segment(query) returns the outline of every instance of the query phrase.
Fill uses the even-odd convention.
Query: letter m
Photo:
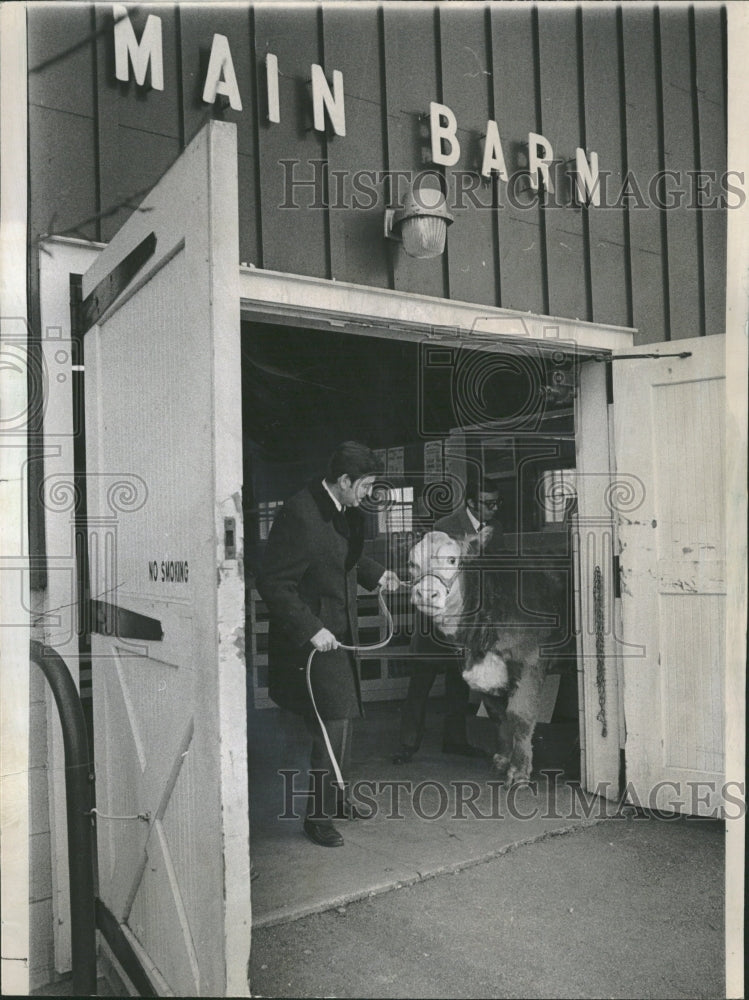
[[[149,15],[139,44],[126,7],[121,4],[113,4],[114,27],[115,65],[116,79],[125,82],[129,82],[129,64],[132,63],[135,80],[138,85],[144,85],[149,62],[151,67],[151,87],[156,90],[164,90],[163,74],[162,31],[161,18],[155,15]]]

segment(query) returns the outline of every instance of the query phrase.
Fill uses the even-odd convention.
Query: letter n
[[[575,181],[578,204],[584,205],[589,202],[595,206],[600,205],[600,190],[598,156],[597,152],[591,152],[589,163],[584,150],[577,146],[576,151],[576,172]]]
[[[346,133],[343,83],[342,73],[337,70],[333,71],[333,91],[329,88],[322,66],[313,63],[311,70],[314,130],[325,131],[324,114],[324,109],[327,110],[334,132],[338,136],[345,137]]]
[[[161,18],[153,14],[149,15],[139,44],[125,5],[113,3],[115,58],[115,71],[116,79],[125,82],[129,82],[129,66],[132,62],[135,80],[138,85],[144,85],[149,64],[151,68],[151,87],[162,92],[164,88],[163,72],[162,29]]]

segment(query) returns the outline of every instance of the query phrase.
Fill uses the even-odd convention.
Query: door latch
[[[229,560],[236,559],[236,523],[234,517],[224,517],[224,559]]]

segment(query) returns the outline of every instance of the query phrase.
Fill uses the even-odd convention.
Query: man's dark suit
[[[385,567],[363,555],[363,519],[360,509],[339,512],[320,482],[313,482],[285,503],[276,516],[268,539],[256,585],[269,610],[269,694],[276,704],[299,714],[307,714],[311,708],[305,680],[305,667],[311,647],[310,640],[322,627],[329,629],[341,643],[357,645],[357,582],[369,590],[375,589]],[[313,688],[318,709],[324,720],[351,718],[361,714],[361,693],[357,665],[351,653],[338,649],[316,654],[313,663]]]
[[[461,507],[450,514],[436,521],[434,525],[434,530],[443,532],[458,540],[472,540],[477,538],[478,534],[474,526],[469,517],[466,507]]]
[[[374,591],[385,568],[362,554],[364,536],[361,510],[339,511],[320,481],[312,483],[285,503],[273,522],[257,582],[258,590],[269,609],[269,696],[281,707],[302,715],[313,740],[309,772],[322,772],[322,786],[312,785],[322,796],[309,799],[308,814],[331,816],[336,812],[336,797],[327,749],[306,688],[306,664],[312,647],[310,640],[321,628],[328,628],[342,644],[357,645],[357,583]],[[349,651],[340,648],[315,654],[311,667],[311,683],[319,715],[325,722],[334,755],[345,773],[350,742],[350,719],[362,713],[360,677],[356,657]]]

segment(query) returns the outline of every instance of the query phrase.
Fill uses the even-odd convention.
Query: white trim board
[[[632,346],[636,330],[498,308],[410,293],[265,270],[242,266],[240,270],[240,291],[242,310],[249,313],[260,313],[263,319],[278,322],[308,318],[336,328],[346,327],[352,333],[415,339],[433,335],[436,339],[457,339],[483,347],[504,341],[545,343],[551,350],[557,343],[574,344],[577,348],[596,349],[608,352]]]

